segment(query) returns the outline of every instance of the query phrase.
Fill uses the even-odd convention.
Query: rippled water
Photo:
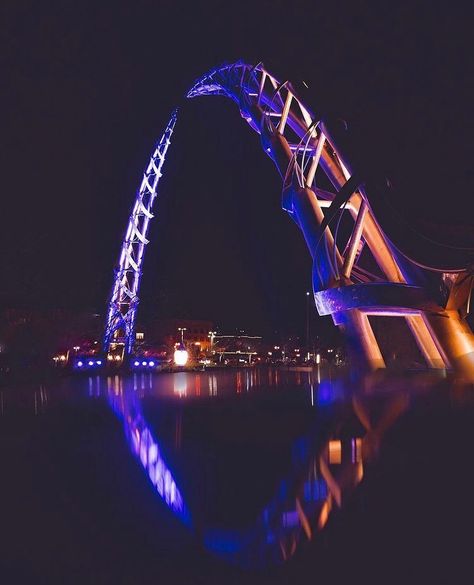
[[[453,381],[426,375],[388,378],[379,374],[356,382],[338,379],[328,372],[285,371],[272,368],[165,374],[136,373],[129,376],[78,377],[26,388],[4,388],[0,395],[2,448],[5,462],[2,501],[8,504],[2,534],[4,582],[151,582],[165,576],[180,582],[303,582],[315,574],[336,582],[380,582],[380,571],[385,571],[382,583],[411,569],[413,578],[430,575],[460,583],[470,564],[463,532],[472,522],[470,454],[474,432],[473,388]]]

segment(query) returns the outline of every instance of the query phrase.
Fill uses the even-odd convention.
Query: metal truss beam
[[[242,117],[260,134],[263,148],[273,160],[283,180],[282,205],[302,230],[314,262],[313,287],[316,305],[321,314],[332,314],[334,322],[345,331],[361,361],[370,368],[384,367],[384,361],[367,315],[397,316],[405,319],[429,368],[452,368],[474,380],[474,337],[461,316],[471,295],[457,293],[465,284],[462,270],[448,289],[442,273],[423,269],[402,254],[383,232],[374,215],[366,194],[365,177],[358,177],[334,137],[331,126],[304,105],[289,82],[281,83],[259,64],[255,68],[241,62],[213,70],[198,80],[188,93],[188,98],[217,94],[229,97],[238,104]],[[339,224],[345,210],[353,220],[353,228],[348,240],[340,243]],[[372,266],[365,266],[362,251],[366,246],[372,256]],[[334,188],[332,192],[319,187],[322,178]],[[464,299],[455,310],[451,310],[456,298]],[[372,274],[374,264],[380,274]],[[421,296],[425,302],[421,307],[418,301]]]
[[[177,112],[175,109],[163,134],[152,155],[144,173],[143,178],[134,203],[123,242],[118,266],[115,272],[114,284],[109,302],[104,339],[104,351],[108,352],[112,343],[123,344],[126,355],[133,351],[135,322],[139,299],[138,295],[145,249],[148,242],[147,235],[150,221],[153,217],[152,209],[157,193],[159,181],[161,177],[166,154],[170,144],[177,118]]]

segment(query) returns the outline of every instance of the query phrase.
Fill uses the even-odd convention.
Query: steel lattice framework
[[[260,64],[253,66],[240,62],[213,70],[197,80],[188,93],[188,98],[212,95],[226,96],[236,102],[244,119],[260,135],[263,149],[273,160],[282,178],[283,186],[282,205],[302,231],[313,260],[313,287],[316,306],[321,315],[332,315],[334,323],[342,328],[355,355],[371,368],[385,367],[384,360],[368,316],[397,316],[405,319],[428,366],[432,368],[452,368],[474,378],[474,336],[463,318],[469,301],[471,279],[465,270],[438,271],[422,267],[402,254],[385,235],[376,220],[368,199],[368,182],[359,169],[352,169],[348,159],[335,139],[333,128],[304,105],[289,81],[281,83]],[[155,167],[150,163],[137,199],[122,250],[121,260],[110,305],[106,336],[106,350],[112,339],[125,343],[127,353],[132,350],[139,281],[151,204],[156,193],[157,179],[150,190],[147,176]],[[175,120],[174,114],[157,151],[161,167]],[[347,241],[340,242],[339,227],[343,213],[350,216],[352,225]],[[145,217],[140,228],[134,218],[139,208]],[[148,203],[142,204],[142,193],[149,194]]]
[[[174,111],[144,173],[141,185],[136,198],[122,246],[119,263],[115,276],[114,285],[109,303],[104,343],[107,352],[112,342],[124,344],[126,353],[131,353],[133,349],[135,320],[139,301],[138,294],[145,248],[148,243],[147,236],[149,223],[153,216],[152,209],[157,193],[158,184],[162,174],[162,169],[175,125],[178,111]]]

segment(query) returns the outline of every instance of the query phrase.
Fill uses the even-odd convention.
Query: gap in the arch
[[[156,213],[150,232],[150,243],[145,261],[141,295],[140,319],[171,318],[209,319],[223,330],[242,329],[268,335],[278,331],[304,335],[306,308],[305,291],[310,289],[311,259],[298,228],[281,208],[281,180],[272,162],[264,153],[259,138],[241,118],[234,104],[222,98],[209,97],[189,102],[181,110],[164,172]],[[317,319],[315,310],[311,308],[313,320]]]

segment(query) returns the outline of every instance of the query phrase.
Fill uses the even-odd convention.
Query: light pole
[[[208,336],[210,339],[210,350],[212,353],[214,343],[214,339],[217,332],[215,331],[210,331],[208,332]]]
[[[185,331],[188,329],[184,327],[178,327],[178,331],[182,332],[181,333],[181,344],[184,345],[184,331]]]

